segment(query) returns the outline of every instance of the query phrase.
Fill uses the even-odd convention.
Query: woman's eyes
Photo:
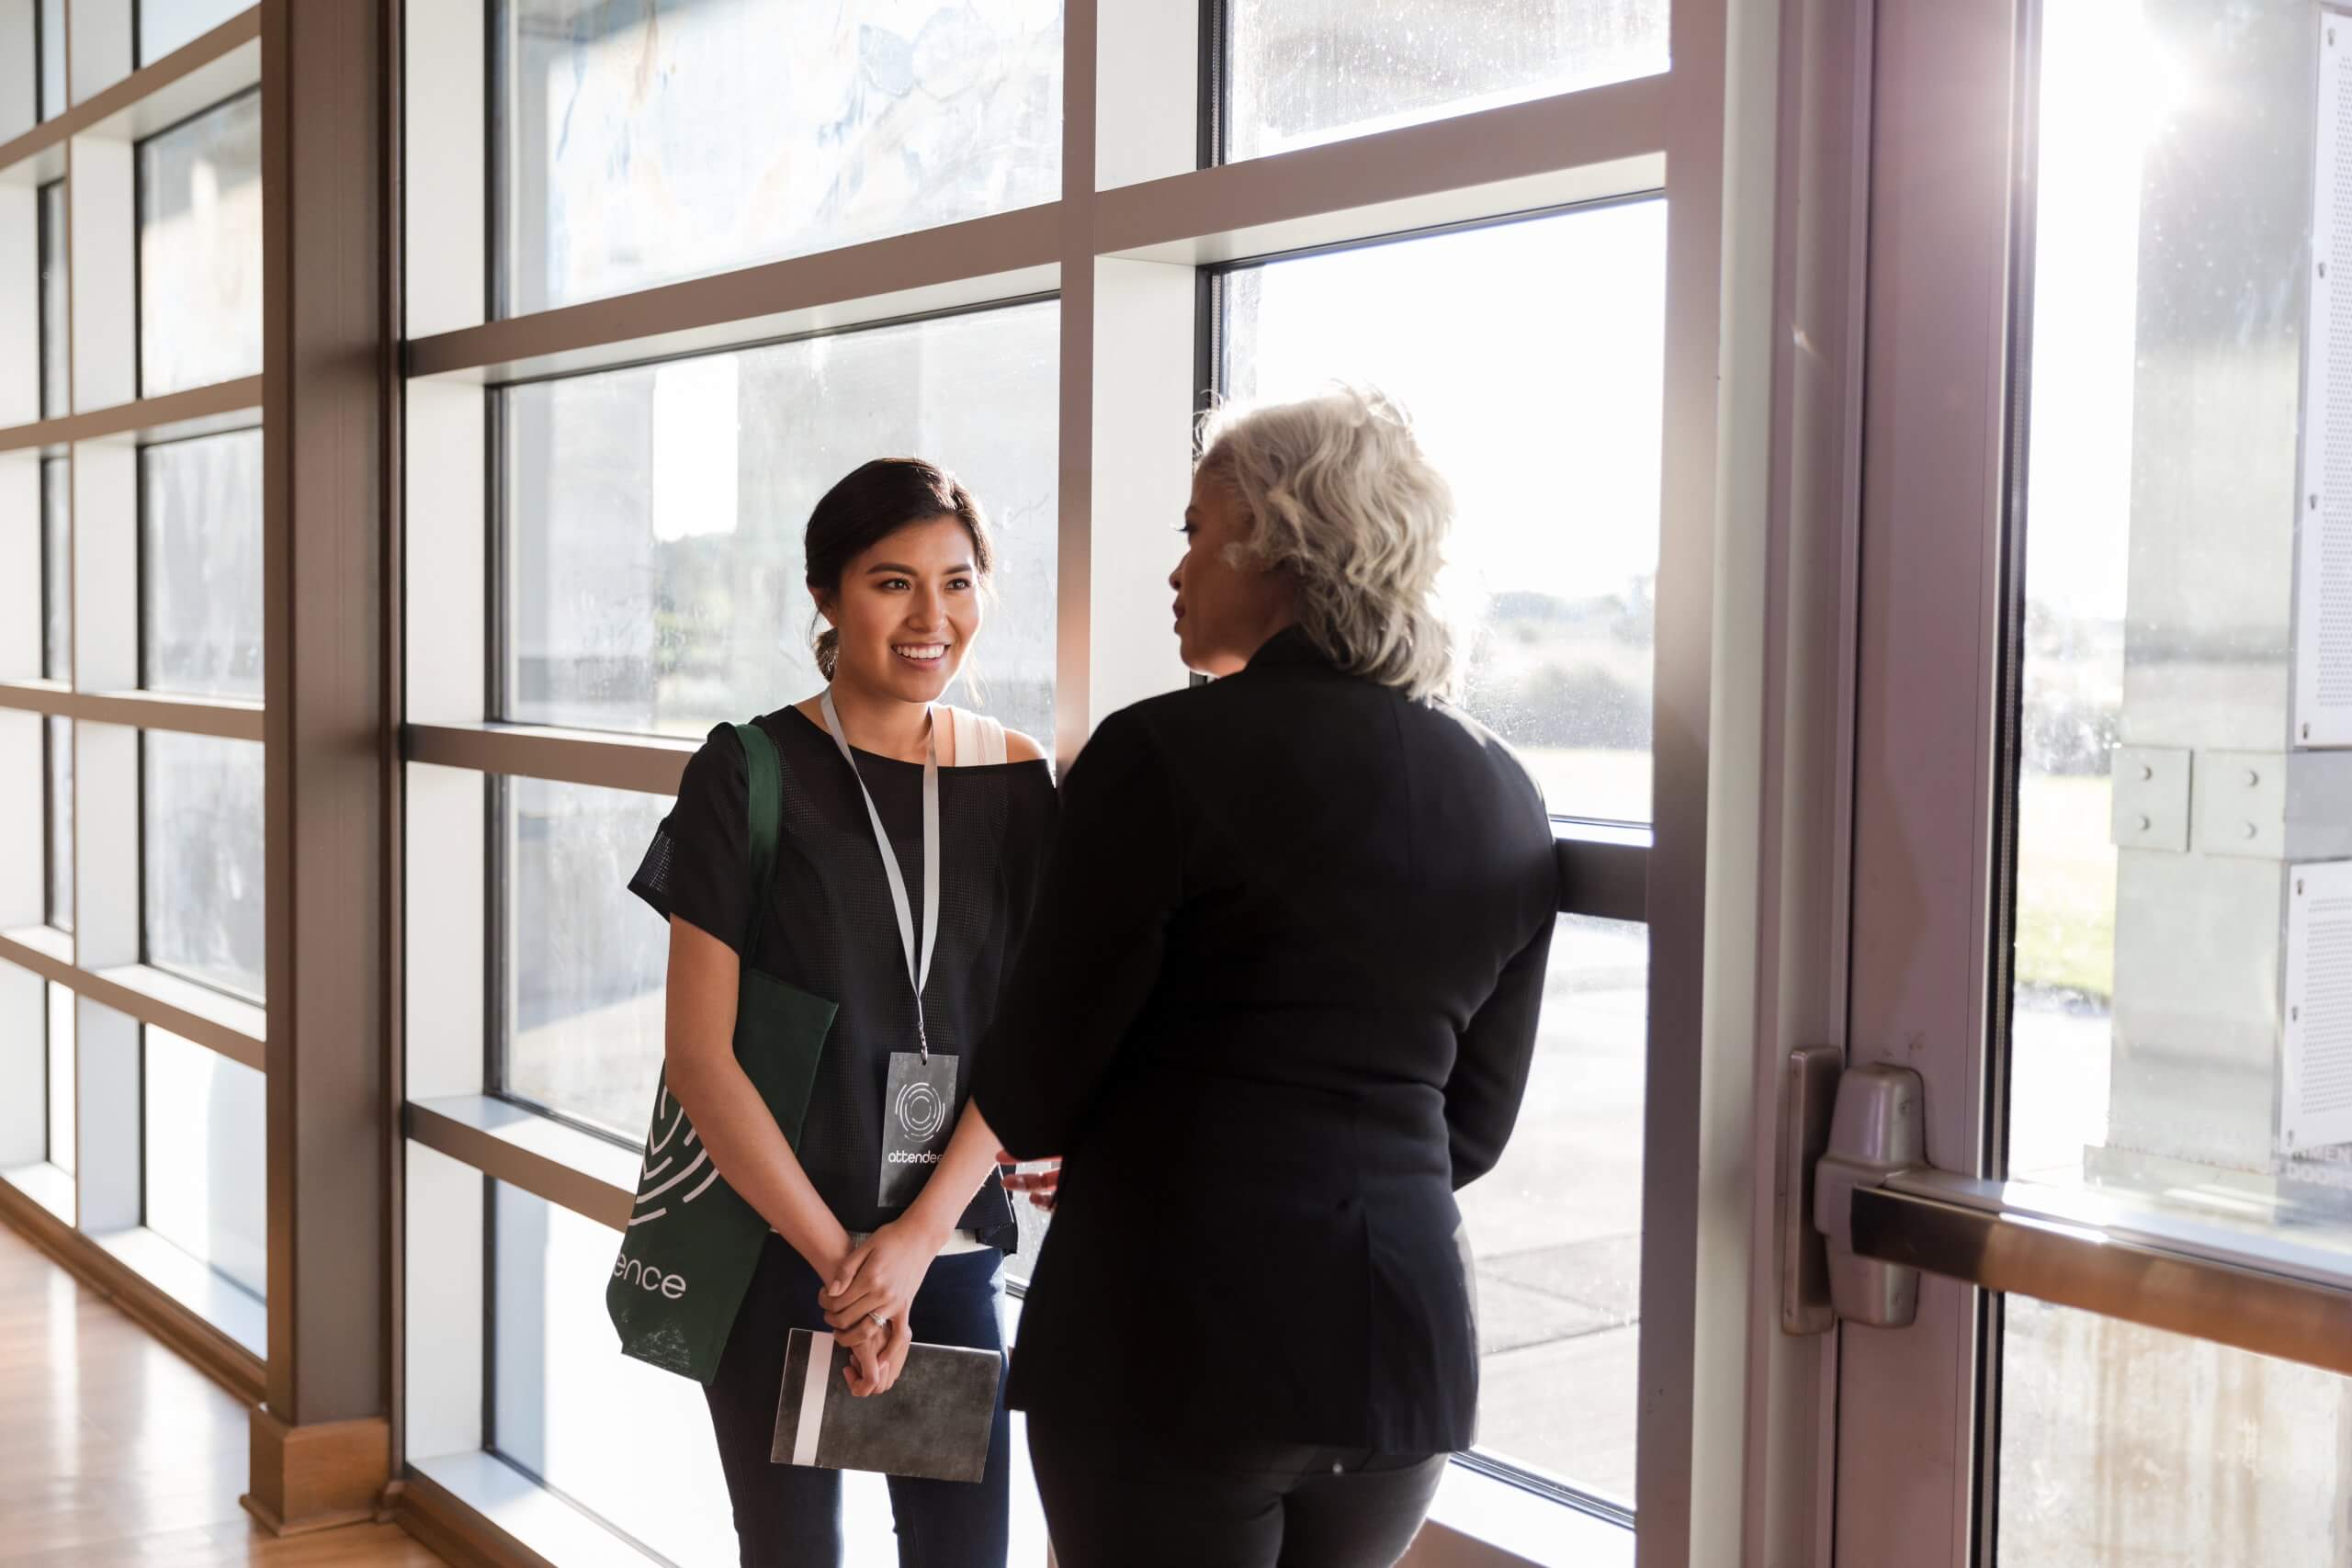
[[[910,591],[912,586],[910,581],[902,577],[879,580],[877,586],[887,592]],[[951,590],[967,592],[974,588],[973,580],[966,577],[958,577],[949,580],[947,585]]]

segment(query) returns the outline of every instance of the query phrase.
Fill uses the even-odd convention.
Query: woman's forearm
[[[845,1231],[816,1191],[761,1095],[736,1060],[733,1048],[740,980],[739,963],[731,948],[683,919],[673,917],[666,999],[665,1065],[669,1091],[680,1101],[720,1175],[820,1275],[828,1276],[849,1248]]]
[[[680,1102],[723,1178],[820,1276],[833,1268],[849,1248],[846,1232],[816,1190],[759,1093],[730,1053],[673,1053],[668,1059],[669,1090]]]
[[[995,1155],[999,1143],[976,1104],[968,1100],[948,1145],[905,1217],[944,1237],[952,1230],[995,1164]]]

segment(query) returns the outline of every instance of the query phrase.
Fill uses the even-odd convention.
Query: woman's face
[[[912,703],[936,702],[960,668],[982,624],[980,581],[972,536],[959,519],[944,515],[905,525],[847,564],[837,594],[820,597],[820,609],[840,636],[835,681],[854,682],[863,690]]]
[[[1175,627],[1184,665],[1202,674],[1222,677],[1240,671],[1271,637],[1291,624],[1295,616],[1295,585],[1286,575],[1231,562],[1249,529],[1250,516],[1231,485],[1204,469],[1195,472],[1183,525],[1188,548],[1169,581],[1175,592]]]

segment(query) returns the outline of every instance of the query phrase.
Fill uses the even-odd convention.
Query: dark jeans
[[[1402,1557],[1423,1520],[1447,1463],[1447,1456],[1400,1456],[1241,1438],[1201,1440],[1158,1433],[1125,1431],[1032,1412],[1028,1420],[1029,1447],[1059,1568],[1385,1568]]]
[[[718,1372],[706,1392],[728,1486],[744,1568],[834,1568],[842,1554],[839,1472],[773,1462],[770,1458],[789,1329],[798,1327],[831,1333],[816,1303],[820,1281],[781,1237],[771,1235],[731,1333]],[[892,1477],[888,1480],[902,1568],[1004,1568],[1008,1544],[1009,1419],[1000,1393],[985,1479],[977,1483]],[[910,1308],[910,1326],[916,1341],[1002,1351],[999,1299],[1002,1254],[991,1249],[935,1258]]]

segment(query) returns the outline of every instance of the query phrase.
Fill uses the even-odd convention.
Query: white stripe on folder
[[[794,1464],[807,1466],[815,1464],[822,1414],[829,1385],[833,1340],[827,1335],[810,1335],[808,1341],[808,1354],[792,1460]]]

